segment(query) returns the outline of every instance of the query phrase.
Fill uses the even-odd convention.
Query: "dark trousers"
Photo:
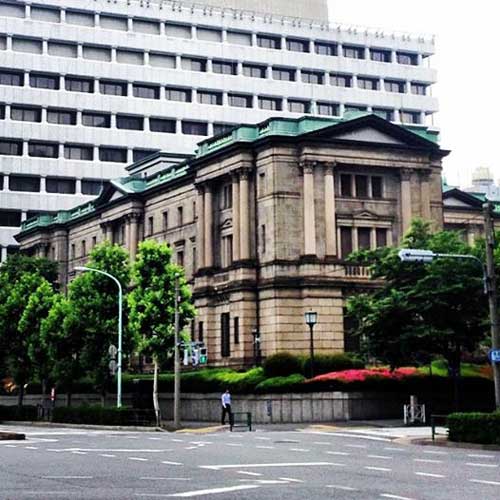
[[[229,418],[229,422],[231,425],[232,416],[231,409],[231,405],[226,405],[226,407],[222,406],[222,416],[221,421],[222,425],[225,425],[226,414],[227,414]]]

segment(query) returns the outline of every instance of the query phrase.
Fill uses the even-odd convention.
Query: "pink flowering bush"
[[[307,382],[322,382],[337,381],[345,383],[359,382],[363,382],[369,379],[400,380],[404,379],[406,377],[421,375],[417,368],[411,367],[405,368],[398,368],[391,372],[388,368],[355,369],[333,372],[317,376]]]

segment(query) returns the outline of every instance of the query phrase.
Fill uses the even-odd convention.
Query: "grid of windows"
[[[190,89],[167,87],[165,96],[167,100],[182,102],[192,102],[192,93]]]
[[[302,70],[301,73],[301,80],[305,83],[324,85],[324,74],[320,72]]]
[[[240,94],[228,94],[228,101],[230,106],[247,108],[251,108],[252,106],[252,96],[248,95]]]
[[[65,76],[65,90],[69,91],[89,93],[94,93],[94,80],[78,77],[73,77]]]
[[[55,109],[56,108],[49,108],[47,111],[47,119],[48,123],[67,125],[76,125],[76,113],[75,111]]]
[[[123,82],[119,82],[108,80],[99,80],[99,90],[101,94],[120,96],[127,96],[127,84]]]
[[[401,110],[400,113],[400,119],[402,123],[411,124],[419,124],[421,123],[421,119],[420,112],[416,111]]]
[[[287,68],[281,68],[273,67],[272,72],[273,79],[277,80],[290,81],[295,81],[296,79],[296,71],[295,69]]]
[[[80,145],[64,144],[64,158],[68,159],[77,160],[82,160],[93,161],[93,147]]]
[[[384,86],[386,91],[389,92],[401,93],[405,93],[405,83],[404,81],[392,80],[386,80],[388,79],[384,80]]]
[[[110,118],[109,114],[98,113],[82,112],[82,124],[85,126],[105,128],[109,128],[111,124]]]
[[[50,75],[35,73],[31,72],[29,76],[29,83],[31,87],[44,89],[59,90],[59,83],[60,79],[58,75]]]
[[[28,142],[28,155],[32,157],[49,158],[58,158],[58,151],[59,145],[55,143],[37,142]]]
[[[208,127],[207,123],[202,122],[190,121],[182,121],[182,133],[187,135],[191,135],[208,136]]]
[[[159,99],[160,95],[160,87],[156,86],[141,84],[133,84],[133,96],[135,97],[153,99]]]
[[[33,122],[41,122],[41,111],[39,108],[35,108],[18,106],[11,106],[11,119],[13,120]]]
[[[426,93],[427,85],[420,83],[412,82],[410,86],[411,88],[411,93],[417,95],[426,95]]]
[[[288,99],[288,109],[290,112],[299,113],[310,113],[311,109],[310,102],[306,101],[298,100],[294,100]]]
[[[46,182],[46,190],[48,193],[69,194],[75,194],[76,190],[76,184],[74,179],[61,178],[55,177],[47,177]]]
[[[394,111],[390,109],[382,108],[373,108],[372,110],[373,114],[374,114],[384,119],[389,121],[393,121],[394,119]]]
[[[364,47],[345,45],[343,45],[343,53],[344,57],[356,59],[364,59],[365,55],[365,51]]]
[[[387,62],[385,63],[391,62],[391,52],[387,50],[379,49],[370,49],[370,58],[372,61],[381,62]]]
[[[286,46],[288,51],[302,52],[304,53],[309,52],[309,41],[307,40],[303,40],[291,38],[287,38],[286,41]]]
[[[264,66],[248,64],[243,64],[243,75],[249,77],[262,78],[262,79],[266,78],[266,72],[267,68]]]
[[[32,176],[15,175],[11,174],[9,177],[9,188],[11,191],[26,192],[40,192],[40,177]]]
[[[340,74],[330,74],[330,84],[335,86],[342,87],[352,87],[352,78],[350,75]]]
[[[81,183],[82,188],[82,194],[91,195],[97,195],[99,194],[101,190],[103,185],[103,181],[97,180],[93,180],[83,179]]]
[[[281,49],[281,38],[279,37],[267,35],[257,35],[257,46],[259,47],[271,49]]]
[[[411,53],[401,52],[397,52],[396,55],[396,59],[399,64],[410,65],[417,65],[418,63],[418,58],[417,54]]]
[[[154,154],[158,152],[157,150],[143,149],[134,149],[133,152],[133,162],[137,162]]]
[[[21,140],[0,139],[0,155],[22,156],[23,144]]]
[[[9,70],[5,70],[1,69],[0,72],[0,84],[3,85],[19,86],[23,86],[24,80],[24,76],[22,72],[13,71]]]
[[[318,102],[317,105],[317,111],[319,115],[331,116],[335,116],[339,115],[339,108],[338,104],[332,103]]]
[[[358,77],[357,80],[358,87],[362,89],[369,90],[378,90],[379,86],[379,81],[378,79],[363,77]]]
[[[282,99],[280,98],[266,97],[259,97],[258,100],[259,108],[262,109],[276,111],[282,111],[283,108],[282,103]]]
[[[320,55],[335,56],[337,56],[337,45],[333,43],[321,42],[315,42],[315,52]]]
[[[150,130],[155,132],[170,133],[176,133],[176,124],[175,120],[164,119],[158,118],[150,118]]]
[[[118,129],[135,130],[144,130],[144,120],[142,116],[120,115],[116,115],[116,126]]]
[[[232,62],[213,60],[212,65],[212,70],[214,73],[232,75],[236,75],[237,73],[237,64],[233,62]]]
[[[105,162],[109,162],[126,163],[127,159],[127,151],[125,148],[101,147],[99,147],[99,160]]]
[[[207,61],[204,59],[184,57],[181,60],[181,65],[182,69],[187,70],[201,72],[207,72]]]
[[[0,226],[7,227],[19,227],[21,224],[21,211],[11,210],[0,210]]]
[[[222,105],[222,92],[206,91],[198,91],[197,94],[198,102],[202,104],[218,105]]]

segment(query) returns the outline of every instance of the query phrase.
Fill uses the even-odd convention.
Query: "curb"
[[[415,438],[406,440],[406,444],[410,444],[424,446],[435,446],[459,449],[465,449],[491,451],[500,451],[500,446],[496,445],[484,444],[461,442],[456,442],[448,441],[446,437],[437,438],[434,442],[431,438]]]
[[[0,441],[9,440],[25,440],[25,434],[17,433],[4,432],[0,431]]]
[[[149,427],[139,426],[119,426],[99,425],[81,424],[61,423],[41,422],[19,421],[3,421],[2,423],[7,425],[24,426],[47,428],[70,428],[75,429],[98,430],[116,430],[140,432],[165,432],[165,429],[153,426]]]

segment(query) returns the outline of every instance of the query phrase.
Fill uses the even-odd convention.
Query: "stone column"
[[[205,253],[204,259],[205,267],[212,267],[214,263],[213,260],[213,218],[212,195],[212,188],[208,184],[205,188],[204,203],[204,223],[205,221],[204,230],[204,244],[204,255]]]
[[[0,262],[5,262],[7,259],[7,247],[0,247],[0,252],[1,250],[0,257]]]
[[[324,181],[325,187],[324,189],[325,193],[325,256],[332,256],[337,254],[336,229],[335,198],[334,171],[335,163],[325,163]]]
[[[411,175],[411,170],[407,169],[401,169],[400,173],[401,181],[401,211],[402,231],[401,238],[406,231],[407,231],[411,224],[412,213],[411,192],[411,185],[410,181]]]
[[[431,220],[430,194],[430,187],[429,183],[430,177],[430,172],[426,170],[420,171],[421,203],[421,215],[424,220]]]
[[[204,236],[205,226],[204,193],[204,190],[202,186],[197,186],[197,199],[196,203],[197,215],[197,232],[196,236],[197,264],[197,269],[205,268],[205,255],[204,250],[205,240]]]
[[[140,214],[136,213],[130,214],[127,226],[128,226],[128,247],[130,258],[133,261],[136,257],[139,240],[139,228]]]
[[[102,223],[101,226],[103,238],[103,241],[110,240],[111,238],[111,229],[108,223]]]
[[[304,233],[304,255],[316,255],[316,243],[315,220],[314,193],[314,163],[310,162],[305,162],[302,164],[303,176],[303,211]]]
[[[241,239],[240,230],[240,207],[239,184],[239,177],[237,173],[234,173],[232,177],[232,214],[233,236],[233,262],[240,260],[240,243]]]
[[[249,195],[249,177],[250,173],[249,169],[245,168],[240,171],[239,193],[240,203],[240,259],[242,260],[250,258],[250,218]]]

